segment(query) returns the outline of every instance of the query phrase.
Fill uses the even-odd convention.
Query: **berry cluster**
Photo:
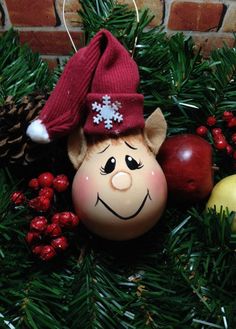
[[[68,211],[66,212],[53,212],[56,205],[57,194],[66,191],[69,185],[69,181],[66,175],[57,175],[55,178],[51,172],[46,172],[39,175],[38,178],[34,178],[29,181],[28,186],[30,190],[34,194],[33,198],[28,199],[23,192],[19,191],[12,193],[11,198],[12,203],[16,206],[23,205],[23,204],[27,205],[32,212],[34,212],[34,217],[30,223],[30,230],[26,236],[26,241],[31,248],[32,252],[42,260],[47,261],[55,257],[57,253],[66,250],[69,245],[67,237],[65,235],[75,228],[78,225],[79,221],[78,217],[73,213]],[[51,218],[49,222],[47,218]]]
[[[26,238],[27,243],[31,246],[32,252],[36,255],[42,260],[47,261],[51,259],[56,256],[57,252],[65,251],[69,245],[68,240],[64,234],[67,230],[72,230],[78,225],[79,219],[74,213],[70,212],[63,212],[59,213],[55,213],[51,218],[50,223],[45,216],[37,216],[32,219],[30,223],[30,231],[27,233]]]
[[[233,113],[229,111],[225,111],[222,116],[222,120],[226,124],[222,125],[222,128],[216,127],[217,123],[217,119],[213,116],[209,116],[206,121],[205,125],[200,126],[196,129],[196,133],[200,136],[204,137],[210,135],[212,137],[215,148],[220,151],[224,150],[228,155],[232,156],[236,163],[236,149],[234,149],[234,145],[236,145],[236,134],[233,130],[236,126],[236,118]],[[226,138],[226,137],[223,131],[224,127],[226,128],[228,134],[229,131],[230,133],[230,140]]]

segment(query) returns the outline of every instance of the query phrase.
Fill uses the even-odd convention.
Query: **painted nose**
[[[132,178],[130,174],[125,172],[119,172],[114,175],[113,176],[111,181],[112,185],[115,189],[122,190],[126,190],[130,188],[132,184]]]

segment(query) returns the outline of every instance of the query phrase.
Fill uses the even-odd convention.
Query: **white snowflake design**
[[[123,121],[123,115],[119,113],[119,108],[122,108],[121,103],[117,101],[113,102],[111,101],[111,97],[105,94],[102,98],[102,104],[96,102],[92,103],[92,110],[97,112],[97,116],[93,116],[93,121],[95,124],[99,124],[100,122],[104,121],[104,125],[106,129],[109,129],[113,128],[113,122],[116,122],[115,121],[119,123]]]

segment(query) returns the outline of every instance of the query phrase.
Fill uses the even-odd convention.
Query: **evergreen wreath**
[[[29,210],[24,204],[13,208],[10,202],[10,194],[17,188],[27,189],[28,179],[44,171],[50,171],[56,174],[64,172],[71,176],[71,170],[64,147],[53,150],[27,167],[7,164],[0,170],[0,286],[0,328],[62,329],[117,328],[142,329],[146,328],[181,329],[197,328],[201,329],[216,328],[228,329],[236,327],[236,235],[230,231],[233,214],[205,212],[205,204],[200,203],[180,208],[169,205],[160,223],[147,234],[133,241],[123,242],[110,242],[94,237],[81,226],[66,253],[46,263],[34,258],[24,239],[31,219]],[[162,109],[168,122],[168,134],[195,133],[197,127],[203,125],[211,115],[215,117],[226,138],[230,140],[232,131],[226,127],[222,116],[225,111],[236,113],[236,49],[225,46],[212,52],[208,59],[203,58],[194,45],[192,38],[179,33],[169,37],[159,27],[145,29],[153,17],[145,8],[140,14],[140,23],[136,22],[135,13],[126,6],[118,4],[113,0],[81,0],[82,8],[81,12],[87,41],[101,28],[109,29],[133,55],[139,67],[141,78],[140,90],[145,96],[145,116],[149,115],[158,105]],[[20,46],[17,33],[12,30],[5,33],[0,40],[0,102],[3,107],[10,95],[18,105],[24,96],[37,92],[50,91],[58,77],[58,71],[50,74],[46,64],[28,48]],[[213,146],[215,165],[219,168],[214,182],[235,172],[233,157],[214,147],[212,135],[209,131],[206,137]],[[60,206],[70,204],[70,193],[57,200]],[[134,41],[137,36],[138,42],[133,50]]]

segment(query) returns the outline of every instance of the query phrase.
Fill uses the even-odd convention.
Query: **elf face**
[[[95,233],[103,237],[114,240],[126,240],[134,238],[146,232],[153,227],[160,217],[164,209],[167,193],[166,181],[163,173],[153,154],[148,148],[141,133],[116,139],[107,139],[94,145],[89,147],[87,154],[82,164],[78,170],[75,176],[72,189],[72,196],[76,212],[87,227]]]

